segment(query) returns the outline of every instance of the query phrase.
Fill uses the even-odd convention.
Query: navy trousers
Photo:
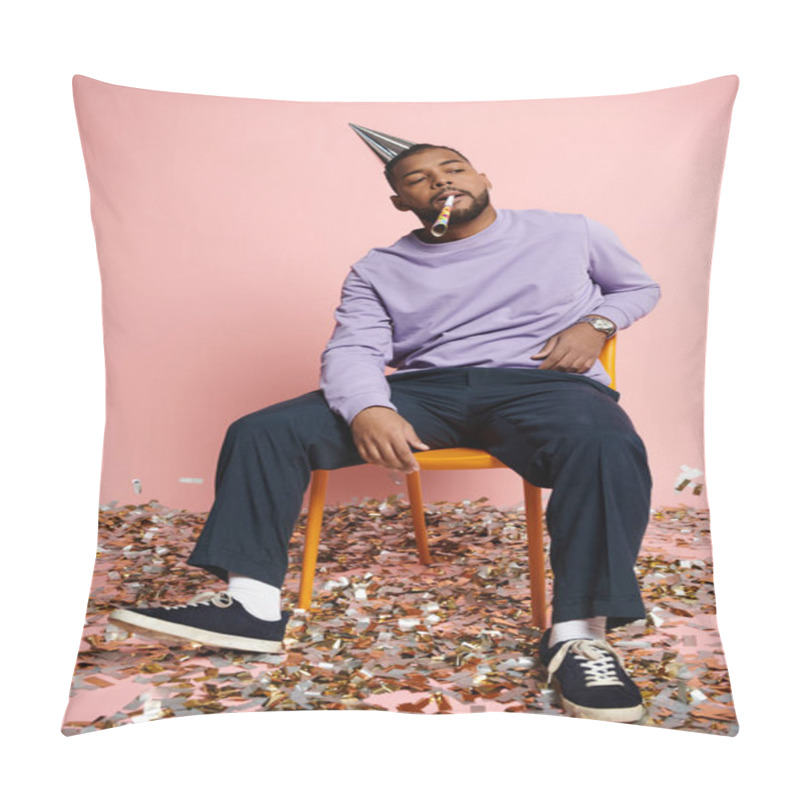
[[[533,484],[552,489],[545,516],[551,541],[550,559],[554,577],[553,622],[600,616],[608,617],[607,630],[646,616],[633,568],[649,518],[651,481],[645,446],[618,402],[619,393],[584,375],[525,368],[443,368],[388,376],[393,404],[431,449],[462,446],[483,448]],[[288,565],[288,546],[313,469],[331,470],[365,463],[356,450],[348,424],[330,409],[321,391],[314,391],[244,416],[230,424],[220,453],[215,482],[216,498],[189,562],[225,579],[230,570],[281,587]]]

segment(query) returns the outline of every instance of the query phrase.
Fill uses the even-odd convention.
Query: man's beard
[[[461,208],[453,207],[450,214],[449,225],[462,224],[471,221],[476,218],[488,207],[490,200],[488,190],[485,190],[476,198],[464,192],[457,192],[463,196],[472,198],[472,202],[465,207]],[[433,207],[428,207],[421,209],[413,208],[412,210],[422,223],[429,227],[437,220],[441,212],[441,207],[437,208]]]

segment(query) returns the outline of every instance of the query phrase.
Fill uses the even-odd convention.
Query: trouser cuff
[[[607,618],[606,631],[646,618],[646,612],[640,595],[617,596],[606,598],[578,598],[567,600],[556,600],[553,606],[552,619],[553,623],[603,616]]]
[[[281,589],[286,570],[281,570],[273,563],[258,560],[249,555],[235,552],[195,548],[187,562],[191,566],[199,567],[224,580],[228,580],[230,571],[268,584]]]

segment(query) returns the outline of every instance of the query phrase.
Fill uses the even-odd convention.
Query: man
[[[584,717],[631,722],[643,716],[642,697],[614,650],[605,642],[606,631],[645,616],[633,567],[649,517],[651,481],[646,452],[598,359],[606,339],[654,308],[661,291],[606,227],[579,214],[494,209],[489,199],[490,180],[450,147],[411,143],[353,126],[384,162],[395,208],[413,213],[424,225],[389,247],[374,249],[352,267],[343,287],[334,333],[322,356],[321,389],[247,415],[229,426],[218,464],[215,502],[189,562],[229,581],[229,589],[178,607],[114,611],[112,620],[135,631],[181,637],[216,646],[261,652],[278,652],[289,614],[280,610],[280,592],[288,562],[288,544],[313,470],[340,468],[366,462],[405,472],[419,469],[412,451],[459,446],[482,447],[534,484],[553,488],[547,511],[554,579],[553,624],[540,641],[540,653],[568,711]],[[446,234],[436,238],[430,231],[448,197],[455,197]],[[398,370],[385,378],[386,364]]]

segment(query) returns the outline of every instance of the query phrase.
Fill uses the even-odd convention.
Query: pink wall
[[[379,162],[349,128],[348,121],[413,140],[449,144],[465,153],[492,180],[494,206],[584,213],[610,226],[663,288],[659,306],[620,337],[617,374],[622,403],[648,446],[654,478],[653,505],[684,503],[707,507],[707,497],[672,488],[683,464],[703,471],[703,383],[708,280],[724,151],[738,78],[731,76],[660,91],[610,97],[462,103],[316,103],[226,98],[131,89],[76,76],[73,87],[91,191],[93,220],[102,275],[107,387],[107,417],[100,502],[135,503],[155,499],[170,506],[202,511],[211,505],[217,453],[228,424],[245,413],[317,388],[319,356],[333,328],[333,314],[348,267],[372,247],[389,244],[416,226],[416,218],[393,209]],[[425,474],[426,500],[488,497],[501,506],[522,501],[517,476],[494,471]],[[365,466],[333,474],[328,502],[403,492],[383,469]],[[142,493],[134,493],[132,479],[141,481]]]

